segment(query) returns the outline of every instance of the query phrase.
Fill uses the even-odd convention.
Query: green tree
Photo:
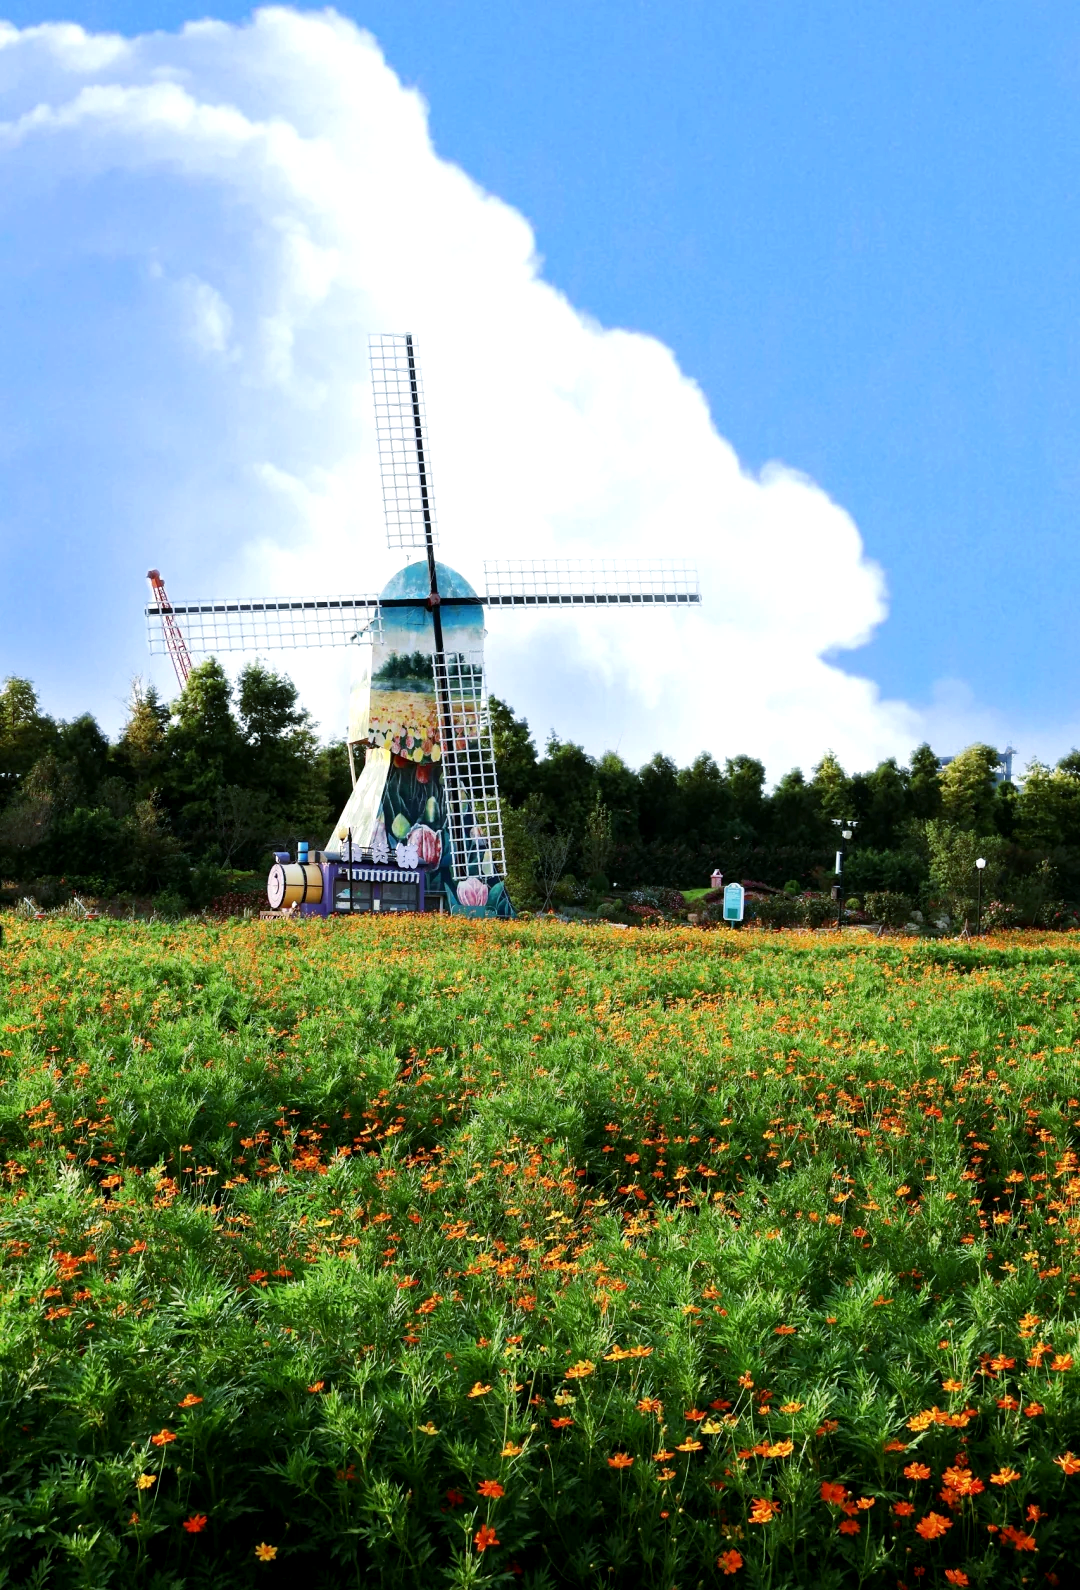
[[[639,830],[642,841],[647,844],[681,838],[685,826],[678,769],[671,757],[658,753],[639,771]]]
[[[727,779],[713,757],[702,752],[688,768],[679,771],[677,781],[681,805],[683,837],[713,848],[719,846],[731,816],[732,797]]]
[[[941,814],[945,821],[957,827],[980,833],[990,833],[994,830],[995,778],[1000,760],[998,752],[988,745],[978,743],[968,747],[949,762],[940,774]]]
[[[941,789],[939,759],[930,746],[924,742],[913,751],[908,778],[908,792],[909,808],[913,817],[925,821],[935,818],[941,813]]]
[[[1036,761],[1029,764],[1022,788],[1015,798],[1016,817],[1015,838],[1023,847],[1034,850],[1050,850],[1063,845],[1080,845],[1080,774],[1062,770],[1061,764],[1054,770]]]
[[[904,828],[908,820],[910,806],[908,777],[898,766],[894,757],[883,761],[861,781],[861,788],[856,801],[860,843],[884,850],[902,848]]]
[[[172,720],[165,735],[164,797],[182,840],[199,852],[216,849],[216,792],[227,784],[236,783],[244,749],[240,731],[231,711],[232,687],[216,657],[193,668],[181,694],[172,707]]]
[[[639,817],[640,785],[637,773],[625,763],[617,753],[608,750],[601,758],[597,766],[596,775],[599,796],[610,812],[614,838],[617,845],[624,846],[635,844],[639,838]]]
[[[726,761],[724,773],[730,797],[730,822],[739,825],[743,839],[761,833],[767,824],[767,815],[764,791],[765,767],[760,761],[745,755],[739,755]]]
[[[139,798],[144,799],[160,784],[164,762],[166,738],[170,714],[153,683],[147,686],[137,677],[132,681],[128,704],[128,715],[114,751],[114,762],[134,787]]]
[[[546,817],[553,828],[570,836],[572,842],[581,838],[598,789],[596,764],[582,747],[571,742],[561,742],[553,732],[548,741],[545,756],[538,765],[537,779]]]
[[[938,819],[926,824],[926,834],[929,851],[931,887],[956,923],[974,920],[978,885],[978,872],[974,862],[980,856],[988,862],[983,874],[983,905],[999,891],[1004,877],[1007,849],[1006,842],[998,835],[977,834],[973,829]]]
[[[491,696],[488,701],[498,784],[501,800],[512,806],[520,806],[538,787],[537,771],[538,758],[527,720],[515,717],[511,708],[497,697]]]
[[[817,789],[807,782],[801,769],[796,768],[784,775],[777,784],[769,801],[769,827],[773,840],[778,844],[791,847],[827,847],[832,840],[832,827],[822,816]]]
[[[853,816],[851,783],[833,752],[828,751],[814,770],[813,786],[822,814],[830,820],[844,820]]]
[[[31,681],[10,675],[0,690],[0,808],[15,796],[21,781],[41,757],[56,746],[57,729],[52,719],[41,712],[37,693]]]

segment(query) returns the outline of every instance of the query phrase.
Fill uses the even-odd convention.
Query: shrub
[[[906,895],[888,890],[870,891],[866,897],[866,909],[871,919],[878,921],[888,928],[899,928],[909,921],[913,903]]]

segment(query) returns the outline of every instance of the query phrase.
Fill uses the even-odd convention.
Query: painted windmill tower
[[[151,652],[170,652],[170,637],[181,633],[190,653],[358,644],[362,661],[351,697],[348,742],[354,789],[322,852],[302,845],[295,865],[283,854],[270,880],[271,904],[294,898],[307,910],[332,911],[425,905],[471,915],[512,915],[504,885],[505,857],[483,659],[486,607],[515,609],[683,606],[700,604],[696,571],[686,564],[601,561],[485,562],[485,594],[436,558],[437,530],[422,387],[412,335],[374,335],[370,341],[376,425],[388,545],[422,555],[401,568],[378,595],[171,604],[158,577],[146,612]],[[357,752],[363,750],[363,768],[357,777]],[[419,880],[418,894],[406,880]]]

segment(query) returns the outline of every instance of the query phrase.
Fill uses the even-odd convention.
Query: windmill
[[[322,857],[346,867],[346,885],[324,878],[318,910],[368,908],[412,898],[381,887],[397,878],[422,872],[429,906],[439,897],[451,911],[482,915],[513,914],[504,886],[505,856],[483,662],[484,609],[641,608],[700,604],[696,571],[688,564],[569,560],[485,563],[484,595],[436,557],[437,531],[423,394],[413,337],[386,333],[369,339],[377,440],[388,545],[424,556],[400,569],[379,594],[169,604],[159,580],[146,613],[151,653],[175,655],[175,636],[193,653],[361,644],[363,663],[351,700],[348,742],[353,791]],[[365,748],[363,772],[356,777],[356,747]],[[310,906],[306,876],[298,899]]]

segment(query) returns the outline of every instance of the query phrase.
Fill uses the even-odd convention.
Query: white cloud
[[[118,449],[111,491],[128,505],[120,524],[142,524],[151,502],[160,558],[137,538],[112,550],[140,572],[144,555],[166,568],[173,597],[378,589],[399,560],[384,547],[367,370],[368,332],[409,329],[416,335],[425,380],[444,559],[479,581],[484,557],[674,555],[697,560],[705,605],[699,613],[546,618],[491,615],[488,665],[492,688],[526,714],[542,738],[549,725],[599,751],[616,743],[631,761],[662,747],[684,762],[702,750],[763,755],[774,775],[831,747],[852,766],[906,751],[924,734],[924,719],[829,659],[864,642],[886,615],[885,584],[850,517],[809,479],[777,463],[753,478],[717,431],[702,393],[654,338],[595,325],[544,279],[528,221],[433,151],[423,101],[391,72],[373,39],[337,15],[267,9],[239,28],[212,21],[132,40],[92,37],[69,25],[0,30],[0,171],[36,199],[29,226],[87,282],[117,259],[141,266],[147,292],[130,310],[147,361],[158,361],[154,416],[143,418],[136,384],[117,404],[116,427],[157,425],[183,470],[139,473]],[[342,723],[349,660],[322,653],[287,659],[309,705],[329,730]],[[90,197],[95,225],[81,238],[64,221],[71,191]],[[111,378],[121,393],[132,372],[119,361]],[[89,502],[86,547],[100,534]],[[108,464],[110,432],[97,439]],[[132,644],[128,671],[144,661]]]

